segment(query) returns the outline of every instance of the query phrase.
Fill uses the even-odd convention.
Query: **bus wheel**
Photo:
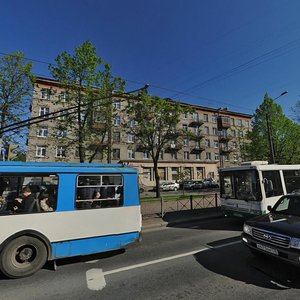
[[[47,250],[45,244],[40,240],[36,238],[28,236],[21,236],[11,241],[2,251],[0,255],[0,269],[2,273],[6,276],[10,278],[17,278],[29,276],[33,274],[41,268],[43,267],[47,260]]]

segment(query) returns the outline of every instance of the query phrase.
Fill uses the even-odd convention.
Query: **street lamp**
[[[271,163],[274,164],[275,164],[275,153],[273,141],[272,132],[272,128],[270,124],[270,119],[269,108],[267,108],[266,118],[267,128],[268,137],[270,152]],[[282,96],[287,94],[289,92],[285,91],[280,94],[280,95],[273,99],[273,101],[274,101]]]

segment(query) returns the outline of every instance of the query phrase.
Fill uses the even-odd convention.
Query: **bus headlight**
[[[243,232],[249,235],[252,235],[252,227],[244,223],[243,228]]]
[[[292,248],[300,249],[300,239],[298,238],[291,238],[290,245],[291,249]]]

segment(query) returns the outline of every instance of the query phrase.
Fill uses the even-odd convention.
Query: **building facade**
[[[251,115],[229,111],[225,109],[217,109],[195,105],[191,105],[193,112],[182,114],[177,127],[193,133],[192,137],[183,139],[181,147],[171,143],[168,148],[161,155],[159,162],[160,180],[165,181],[174,181],[184,179],[196,179],[213,178],[218,179],[218,168],[230,165],[238,165],[242,160],[240,152],[241,143],[247,131],[251,130]],[[27,161],[51,162],[55,161],[70,162],[79,162],[78,150],[76,145],[65,147],[64,140],[68,139],[68,129],[61,130],[57,128],[57,121],[65,116],[50,119],[47,114],[66,109],[70,105],[66,99],[66,94],[57,81],[50,79],[38,77],[35,84],[32,102],[32,117],[45,117],[44,121],[30,126],[29,132]],[[110,162],[115,163],[121,161],[139,170],[141,183],[146,186],[154,186],[155,182],[152,161],[148,153],[139,148],[134,136],[122,125],[124,119],[124,100],[115,98],[112,104],[115,112],[112,122],[110,141]],[[107,162],[107,151],[95,157],[93,162]],[[107,147],[107,138],[102,146]],[[102,122],[95,117],[94,122]]]

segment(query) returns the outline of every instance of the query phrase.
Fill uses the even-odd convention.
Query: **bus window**
[[[123,179],[121,175],[80,175],[77,180],[76,209],[90,209],[97,208],[114,207],[118,207],[123,205]]]
[[[279,171],[263,171],[262,174],[263,178],[263,182],[265,187],[266,196],[267,198],[277,196],[283,195],[283,189],[282,185]]]
[[[53,211],[56,209],[57,197],[58,177],[55,175],[44,175],[40,176],[36,175],[30,176],[23,176],[20,174],[14,174],[16,175],[4,176],[0,176],[0,208],[1,212],[14,213],[31,213],[47,211]],[[22,190],[26,187],[30,193],[30,197],[31,205],[25,205],[26,199],[22,193]],[[47,207],[47,210],[43,210],[40,205],[41,200],[45,203],[44,207]],[[44,195],[43,200],[39,197]],[[46,199],[45,194],[47,197]]]
[[[257,172],[253,170],[248,170],[250,171],[236,172],[235,175],[236,197],[238,199],[249,201],[259,201],[262,199],[261,194],[261,192],[258,179]]]
[[[229,175],[224,175],[224,177],[222,177],[221,186],[221,197],[228,198],[233,198],[235,197],[234,192],[233,180],[233,176]]]
[[[284,179],[287,193],[292,193],[299,192],[300,190],[300,170],[283,170]]]

